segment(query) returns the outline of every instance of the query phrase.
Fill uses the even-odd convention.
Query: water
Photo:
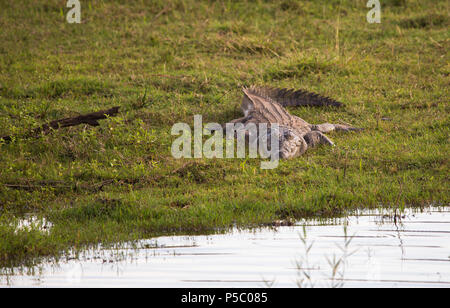
[[[43,262],[38,271],[31,273],[16,273],[12,276],[0,278],[0,286],[78,287],[282,287],[296,287],[300,284],[304,287],[328,287],[332,286],[355,287],[450,287],[450,210],[430,208],[422,212],[407,210],[402,219],[395,221],[381,213],[362,212],[357,215],[324,223],[313,221],[300,222],[295,225],[244,231],[234,230],[230,233],[204,236],[172,236],[140,241],[136,244],[123,244],[113,249],[100,248],[85,251],[81,256],[55,264]],[[341,261],[334,276],[332,269],[339,259]],[[312,243],[311,249],[306,253],[307,248]],[[306,279],[305,272],[312,278]]]

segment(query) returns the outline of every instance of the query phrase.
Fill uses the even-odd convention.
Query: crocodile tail
[[[252,86],[245,89],[263,97],[269,98],[277,102],[283,106],[331,106],[340,107],[344,105],[342,103],[331,98],[317,94],[302,90],[297,90],[281,88],[263,87]]]

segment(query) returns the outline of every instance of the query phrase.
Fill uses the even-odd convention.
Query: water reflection
[[[81,255],[56,263],[43,263],[36,272],[24,272],[1,278],[0,284],[12,286],[127,287],[323,287],[450,287],[450,212],[445,209],[430,208],[422,212],[407,209],[403,217],[386,215],[386,212],[360,212],[356,215],[330,222],[308,221],[299,222],[294,225],[243,231],[235,230],[226,234],[198,236],[169,236],[120,245],[114,248],[100,248],[85,251]]]

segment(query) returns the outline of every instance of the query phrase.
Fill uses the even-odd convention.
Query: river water
[[[325,221],[299,221],[293,226],[284,226],[247,230],[236,230],[223,234],[196,236],[167,236],[118,245],[113,248],[97,248],[85,251],[75,258],[68,258],[57,263],[45,262],[33,270],[16,269],[12,275],[0,277],[0,286],[23,287],[206,287],[401,287],[450,287],[450,212],[448,208],[429,207],[421,210],[408,209],[394,220],[391,211],[359,212],[352,216]]]

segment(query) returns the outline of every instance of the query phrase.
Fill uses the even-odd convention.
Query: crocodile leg
[[[248,117],[244,116],[245,117],[238,118],[230,121],[229,123],[245,123],[248,119]]]
[[[229,121],[228,123],[237,124],[235,123],[240,123],[244,124],[248,121],[249,117],[244,117],[246,116],[239,118]],[[226,130],[226,123],[222,125],[223,131],[225,134]]]
[[[358,131],[363,129],[361,128],[356,128],[348,125],[336,124],[326,123],[322,123],[324,124],[312,125],[311,126],[311,130],[314,131],[318,131],[322,133],[326,133],[332,131],[343,131],[347,132],[352,131]]]
[[[324,144],[334,146],[334,143],[326,136],[321,132],[319,131],[311,131],[304,135],[304,139],[308,145],[308,147],[314,147],[319,144]]]

